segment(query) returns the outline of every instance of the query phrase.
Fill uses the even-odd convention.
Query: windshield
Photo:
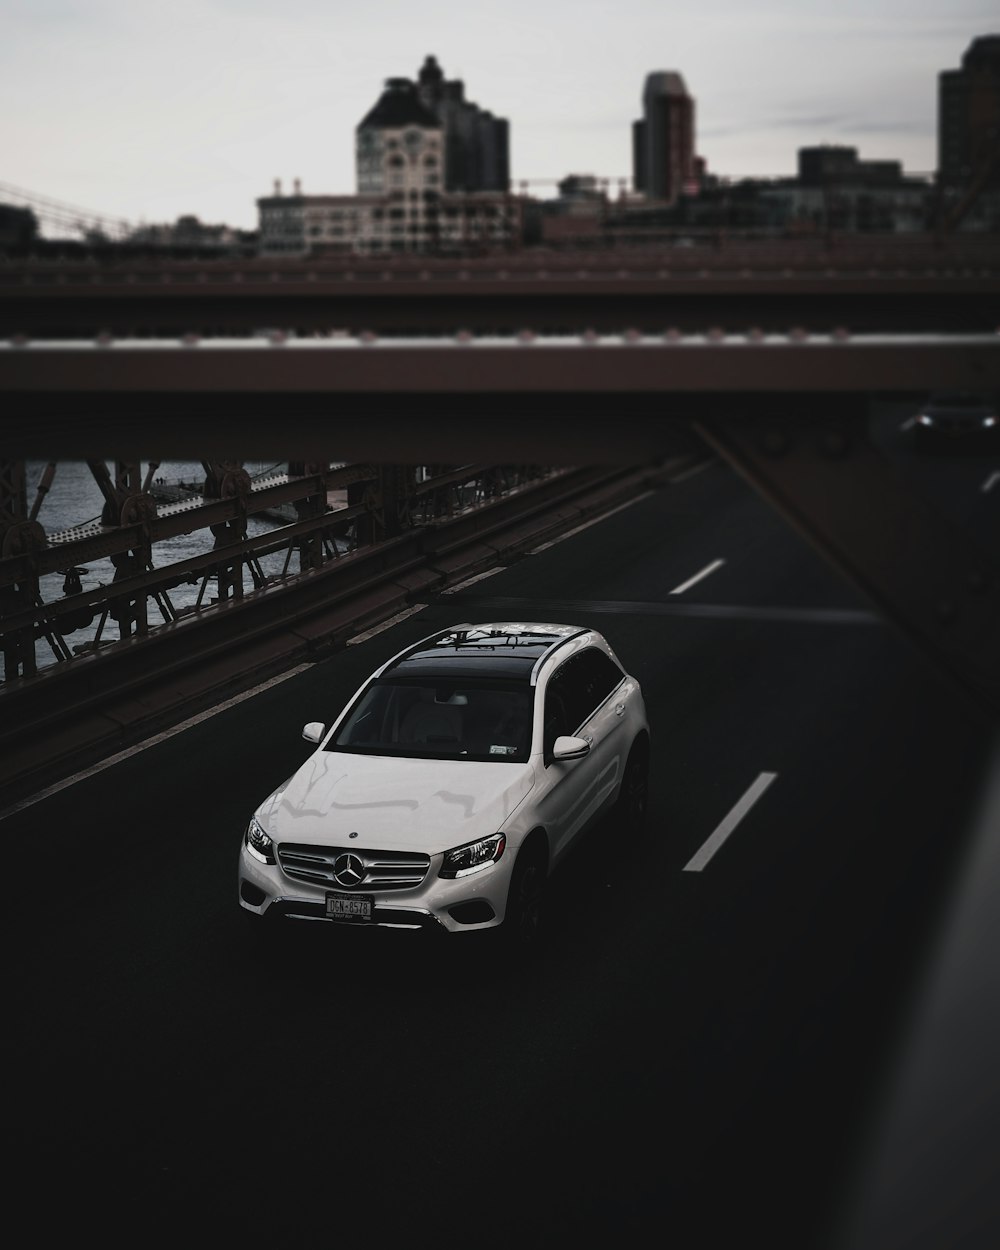
[[[325,748],[329,750],[403,757],[434,758],[456,758],[503,763],[526,761],[530,753],[531,733],[532,688],[524,683],[466,680],[446,681],[441,679],[407,680],[389,678],[376,681],[363,692]]]

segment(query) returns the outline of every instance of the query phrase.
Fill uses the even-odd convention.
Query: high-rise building
[[[940,182],[947,187],[963,187],[982,177],[984,187],[1000,188],[1000,35],[988,35],[974,39],[962,58],[961,68],[941,72],[939,77],[938,144],[938,173]]]
[[[644,193],[650,199],[672,203],[682,194],[695,189],[697,180],[694,135],[694,100],[689,96],[681,74],[671,71],[657,71],[646,76],[642,98],[643,116],[633,124],[633,178],[635,189]]]
[[[465,99],[464,83],[460,80],[447,80],[435,57],[428,55],[419,72],[417,89],[420,100],[439,120],[444,130],[445,156],[445,190],[457,192],[492,191],[505,192],[509,189],[509,123]]]

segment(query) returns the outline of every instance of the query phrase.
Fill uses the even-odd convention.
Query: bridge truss
[[[859,240],[836,251],[813,244],[730,244],[714,249],[501,258],[328,265],[19,265],[0,273],[0,385],[7,411],[0,469],[0,612],[6,677],[0,701],[33,713],[82,670],[80,707],[137,680],[131,657],[171,637],[260,637],[321,613],[323,603],[392,582],[404,603],[454,570],[474,568],[454,555],[544,509],[579,516],[579,499],[695,448],[710,448],[731,463],[993,721],[1000,710],[1000,580],[994,552],[974,550],[902,482],[868,437],[870,401],[950,388],[1000,391],[1000,341],[995,320],[999,241],[955,236],[943,251],[934,240]],[[39,522],[46,483],[25,480],[27,459],[90,461],[106,502],[100,525],[88,533],[46,535]],[[205,471],[198,498],[179,505],[156,503],[150,488],[156,464],[166,459],[198,460]],[[199,530],[211,535],[209,550],[178,567],[162,562],[164,540]],[[114,562],[114,581],[98,590],[78,591],[73,572],[99,556]],[[253,458],[289,464],[282,479],[252,484],[242,465]],[[247,519],[280,507],[295,518],[264,534],[248,534]],[[170,593],[181,583],[200,587],[194,610],[176,611]],[[73,645],[75,623],[100,621],[94,646]],[[64,595],[42,602],[39,578],[64,575]],[[43,639],[57,660],[43,672],[36,660]],[[278,555],[281,575],[263,574],[261,560]]]

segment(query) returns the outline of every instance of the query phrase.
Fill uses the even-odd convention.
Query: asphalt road
[[[838,1245],[965,849],[988,767],[986,739],[955,694],[724,466],[716,463],[280,682],[0,820],[16,872],[6,891],[18,924],[8,958],[8,1097],[14,1144],[9,1190],[39,1239],[96,1234],[105,1245],[145,1245],[214,1235],[251,1244],[619,1244],[632,1239],[686,1247]],[[643,687],[654,731],[649,836],[641,847],[623,846],[610,822],[595,830],[551,886],[547,946],[532,966],[510,967],[490,944],[303,927],[271,950],[249,943],[235,900],[236,849],[251,810],[304,759],[303,723],[330,719],[372,668],[409,642],[457,620],[498,617],[590,623],[604,632]],[[990,536],[1000,510],[1000,487],[983,489],[996,466],[976,457],[932,466],[911,458],[900,412],[881,412],[878,436],[963,525]],[[974,1225],[936,1243],[987,1250]]]

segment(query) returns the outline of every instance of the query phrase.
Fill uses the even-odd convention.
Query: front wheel
[[[642,834],[645,827],[648,804],[648,748],[645,742],[640,740],[633,744],[625,767],[618,803],[618,814],[625,832],[631,835],[638,836]]]
[[[505,944],[515,952],[525,954],[537,949],[541,937],[545,888],[546,868],[542,856],[529,850],[521,853],[515,865],[510,884],[505,917],[501,930]]]

